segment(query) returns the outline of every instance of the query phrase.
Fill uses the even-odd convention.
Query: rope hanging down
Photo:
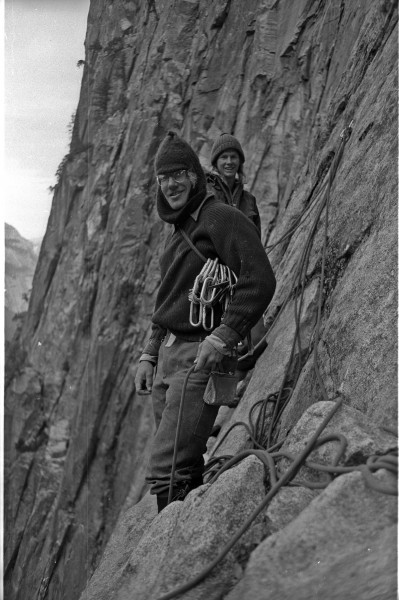
[[[269,476],[270,488],[262,502],[257,507],[211,563],[188,582],[157,598],[157,600],[170,600],[191,589],[204,580],[209,574],[223,559],[247,530],[257,517],[267,506],[283,485],[290,485],[306,487],[312,489],[321,489],[327,487],[334,476],[357,471],[361,472],[367,486],[379,492],[391,495],[397,495],[397,485],[383,485],[380,480],[374,477],[371,473],[383,468],[394,474],[396,481],[398,470],[398,452],[397,448],[388,452],[383,456],[370,456],[366,464],[349,467],[341,467],[337,464],[344,454],[347,446],[347,441],[344,435],[333,433],[320,438],[321,434],[343,403],[343,399],[339,398],[323,420],[300,454],[295,456],[291,453],[279,450],[284,440],[268,450],[260,449],[249,449],[241,452],[227,461],[213,476],[209,483],[214,483],[222,473],[250,455],[256,456],[264,465]],[[330,465],[317,463],[307,459],[313,450],[330,441],[338,441],[339,445],[336,453]],[[326,474],[327,478],[320,482],[314,482],[303,480],[295,480],[295,476],[303,465]],[[276,463],[283,458],[291,460],[291,464],[283,473]],[[193,366],[186,375],[182,397],[181,411],[183,409],[185,388],[189,377],[193,369]]]
[[[271,487],[263,500],[243,524],[218,555],[212,562],[191,580],[185,584],[181,585],[157,598],[157,600],[171,600],[181,594],[191,589],[205,579],[214,568],[218,565],[240,538],[247,530],[261,512],[265,509],[281,487],[290,483],[306,460],[309,455],[314,448],[320,435],[334,415],[341,406],[343,401],[340,398],[329,413],[324,419],[310,439],[301,453],[295,457],[291,465],[278,480],[273,458],[268,451],[252,450],[245,451],[234,457],[234,464],[251,454],[256,455],[269,470],[270,475]],[[212,480],[213,483],[222,472],[222,470]],[[190,372],[186,378],[188,379]]]
[[[370,456],[365,464],[352,467],[341,467],[337,464],[344,454],[347,443],[346,439],[342,434],[333,433],[321,438],[320,435],[343,402],[342,398],[334,398],[336,403],[330,412],[323,420],[298,457],[280,449],[285,439],[273,444],[273,434],[276,425],[291,396],[300,373],[302,348],[299,329],[307,271],[314,238],[322,212],[326,209],[323,239],[317,318],[314,336],[314,364],[315,374],[320,387],[323,400],[329,400],[318,366],[317,346],[319,342],[327,241],[329,203],[331,186],[346,142],[351,135],[352,123],[341,133],[340,143],[329,170],[327,185],[323,184],[321,189],[324,193],[316,214],[295,272],[291,291],[276,316],[272,327],[291,297],[294,296],[294,311],[296,327],[289,360],[280,389],[254,404],[249,414],[249,424],[242,422],[236,422],[228,429],[212,451],[212,455],[234,427],[242,426],[246,429],[255,449],[248,449],[234,456],[223,456],[211,457],[207,464],[206,474],[209,483],[213,483],[224,472],[251,454],[257,456],[263,463],[269,474],[270,489],[264,499],[248,518],[215,559],[192,580],[159,597],[157,600],[170,600],[191,589],[206,578],[215,567],[227,554],[283,485],[298,485],[318,489],[326,487],[335,476],[357,470],[362,472],[366,485],[382,493],[397,495],[397,487],[382,484],[372,473],[382,467],[397,476],[398,466],[398,447],[382,456]],[[330,441],[339,441],[339,446],[331,465],[320,464],[308,460],[309,454],[316,448]],[[326,478],[318,483],[304,480],[294,480],[299,470],[304,465],[326,474]],[[272,246],[274,247],[291,235],[310,214],[309,205],[301,216],[296,226]],[[296,345],[300,356],[293,381],[288,384],[289,374],[293,367],[293,362]],[[283,458],[293,462],[283,473],[277,462]],[[272,416],[268,428],[265,429],[268,403],[273,404]],[[184,385],[181,400],[181,412],[183,409],[185,387]],[[253,413],[259,408],[257,418],[253,421]],[[185,385],[192,371],[191,368],[186,377]],[[312,200],[312,208],[316,205]]]
[[[270,447],[273,443],[275,429],[284,409],[291,397],[302,368],[302,363],[305,358],[303,355],[300,328],[300,322],[304,299],[304,293],[307,281],[307,274],[314,238],[322,215],[325,210],[325,218],[321,262],[321,270],[317,306],[317,320],[314,332],[314,367],[317,380],[320,386],[323,399],[328,401],[328,396],[320,375],[317,360],[317,348],[319,340],[325,271],[325,261],[328,237],[328,214],[331,188],[345,145],[351,134],[353,121],[349,126],[342,131],[338,148],[329,168],[327,182],[321,186],[322,196],[318,205],[314,203],[311,208],[318,206],[311,226],[295,269],[291,287],[270,328],[265,336],[267,337],[291,298],[294,300],[295,331],[288,362],[279,391],[271,394],[265,399],[264,403],[273,402],[273,413],[269,423],[267,433],[263,433],[267,438],[266,447]],[[309,207],[303,212],[296,226],[289,232],[291,236],[305,219],[303,217]],[[271,247],[274,247],[287,238],[286,234]],[[294,361],[296,348],[298,359],[295,365]],[[266,416],[266,406],[262,406],[263,412]],[[239,365],[246,357],[242,357],[238,362]],[[266,427],[265,420],[262,428]],[[310,216],[310,211],[306,217]]]

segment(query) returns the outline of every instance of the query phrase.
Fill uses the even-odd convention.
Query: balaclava
[[[237,151],[243,164],[245,161],[245,156],[241,146],[238,140],[232,135],[226,133],[222,133],[215,141],[212,148],[211,153],[211,162],[212,166],[216,167],[216,163],[219,156],[225,151],[231,149]]]
[[[199,206],[206,195],[206,180],[205,175],[198,158],[191,146],[181,138],[174,131],[169,131],[160,145],[155,158],[154,168],[156,175],[165,174],[182,169],[186,169],[192,171],[197,177],[196,185],[191,190],[187,203],[181,209],[175,210],[171,208],[164,195],[160,186],[158,187],[157,200],[157,207],[160,218],[165,221],[170,223],[177,224],[184,222],[189,215]]]

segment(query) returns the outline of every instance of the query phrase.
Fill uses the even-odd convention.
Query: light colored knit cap
[[[231,149],[237,151],[243,164],[245,161],[245,156],[240,143],[233,135],[226,133],[222,133],[215,141],[212,148],[211,153],[211,162],[212,166],[216,166],[216,162],[221,153],[227,150]]]

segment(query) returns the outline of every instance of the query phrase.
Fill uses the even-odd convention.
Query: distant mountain
[[[38,237],[40,238],[33,238],[29,240],[32,243],[34,251],[38,258],[40,251],[41,246],[43,239],[43,237]]]
[[[38,256],[37,248],[41,248],[38,242],[35,249],[35,244],[21,236],[16,229],[5,222],[5,339],[10,340],[14,334],[17,324],[13,319],[16,314],[27,310],[28,306],[28,300]]]

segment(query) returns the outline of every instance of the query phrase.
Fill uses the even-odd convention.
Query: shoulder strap
[[[198,250],[189,237],[185,231],[178,226],[177,229],[191,248],[201,259],[206,264],[207,260],[202,253]]]

